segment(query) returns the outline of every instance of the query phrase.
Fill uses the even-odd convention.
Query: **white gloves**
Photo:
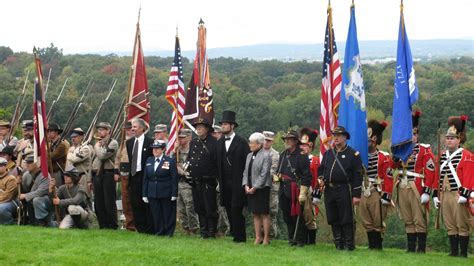
[[[439,209],[441,201],[440,203],[440,201],[438,197],[435,197],[433,198],[434,206],[436,209]]]
[[[391,202],[386,200],[382,198],[380,199],[382,204],[385,205],[390,205],[391,203]]]
[[[457,203],[459,204],[463,204],[467,203],[467,198],[466,198],[462,196],[461,195],[458,199]]]
[[[320,203],[321,201],[321,199],[314,197],[313,196],[312,202],[315,206],[316,205]]]
[[[147,197],[142,197],[142,199],[145,203],[149,203],[149,201]]]
[[[474,198],[474,192],[473,190],[470,194],[470,197],[473,198]]]
[[[428,193],[423,193],[421,196],[420,200],[421,204],[425,204],[429,202],[430,196]]]
[[[171,197],[171,201],[176,201],[177,199],[177,197]]]

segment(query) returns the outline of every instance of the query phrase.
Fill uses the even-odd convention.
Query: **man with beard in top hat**
[[[353,206],[358,205],[360,201],[363,168],[359,152],[354,150],[346,144],[346,140],[350,139],[350,135],[343,126],[338,126],[332,132],[334,143],[334,148],[328,149],[325,153],[318,169],[318,176],[324,183],[325,187],[324,191],[327,222],[331,225],[336,249],[352,251],[355,249],[355,219]]]
[[[467,258],[470,232],[470,220],[474,214],[473,206],[474,202],[474,155],[469,151],[461,146],[466,140],[466,128],[467,116],[450,117],[448,121],[449,128],[445,136],[446,150],[440,157],[440,164],[439,177],[436,181],[438,189],[433,192],[433,199],[435,208],[440,208],[449,239],[451,250],[449,256],[458,256]]]
[[[368,123],[368,161],[367,174],[364,178],[363,185],[363,196],[360,203],[360,213],[363,226],[367,232],[369,249],[382,249],[383,235],[385,231],[385,225],[384,221],[387,215],[387,210],[391,203],[391,199],[393,187],[393,178],[392,161],[390,156],[387,152],[381,151],[376,147],[382,143],[382,134],[388,124],[384,121],[380,122],[376,120],[370,120]]]
[[[279,197],[279,203],[288,231],[289,244],[293,246],[296,245],[300,247],[304,246],[307,241],[307,230],[303,213],[303,207],[306,201],[310,201],[310,193],[309,189],[311,182],[310,164],[307,156],[302,154],[301,148],[299,146],[299,138],[298,134],[295,130],[291,129],[281,138],[285,141],[285,150],[280,154],[276,176],[274,174],[274,182],[280,182]]]
[[[191,141],[189,150],[188,159],[189,165],[188,167],[189,175],[192,179],[193,186],[192,191],[195,212],[198,214],[201,238],[205,239],[210,238],[215,238],[217,229],[217,221],[218,217],[217,210],[216,194],[217,180],[217,167],[216,162],[217,140],[211,134],[213,129],[210,121],[206,118],[197,118],[193,125],[196,129],[198,137]]]
[[[50,157],[53,170],[52,176],[55,180],[57,188],[58,187],[65,183],[64,182],[62,174],[64,171],[66,164],[67,154],[70,146],[69,142],[65,139],[61,141],[61,134],[63,133],[63,129],[59,125],[55,123],[50,123],[47,130],[47,135],[50,142]]]
[[[421,115],[421,111],[415,111],[412,117],[413,129],[413,136],[412,141],[414,145],[413,151],[406,164],[396,157],[393,158],[394,164],[394,175],[398,178],[395,184],[397,196],[396,201],[397,207],[405,224],[405,229],[407,236],[407,252],[414,252],[425,253],[427,237],[427,231],[429,212],[429,201],[431,192],[435,185],[434,183],[436,170],[434,160],[434,155],[429,144],[425,144],[419,143],[419,119]]]
[[[232,111],[224,111],[220,123],[222,130],[223,137],[218,141],[217,148],[217,165],[218,169],[219,185],[221,196],[221,205],[225,206],[230,225],[230,230],[233,237],[233,241],[237,243],[246,242],[246,229],[245,218],[243,214],[243,209],[246,204],[246,198],[245,191],[242,185],[243,172],[245,168],[246,159],[250,149],[247,140],[236,134],[234,130],[239,126],[236,120],[236,113]]]

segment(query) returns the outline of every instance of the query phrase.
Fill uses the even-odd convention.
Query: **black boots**
[[[407,252],[416,252],[416,246],[417,234],[415,233],[407,233]]]
[[[337,225],[332,225],[332,230],[335,246],[337,250],[344,250],[343,232],[342,227],[343,226]]]
[[[209,238],[208,224],[207,221],[206,217],[203,215],[198,215],[200,228],[200,234],[201,238],[205,239]]]
[[[425,253],[426,247],[427,234],[425,233],[417,233],[418,242],[418,246],[417,251],[419,253]]]
[[[368,237],[369,249],[373,249],[382,250],[382,241],[383,241],[381,233],[376,231],[369,231],[371,232],[367,232]]]
[[[349,251],[353,251],[355,248],[355,226],[352,222],[351,224],[347,224],[343,225],[343,233],[344,245],[345,249]]]
[[[307,240],[306,244],[312,245],[316,244],[316,232],[317,230],[315,229],[313,230],[307,230]]]
[[[207,218],[208,232],[209,239],[210,238],[214,238],[216,237],[217,227],[217,218]]]
[[[468,250],[469,240],[469,236],[459,236],[460,253],[459,256],[467,258],[468,256]]]
[[[451,253],[450,251],[449,256],[451,256],[455,257],[459,255],[459,236],[457,235],[448,235],[451,248]]]

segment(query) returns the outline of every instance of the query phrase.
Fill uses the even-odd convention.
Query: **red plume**
[[[468,121],[469,117],[467,115],[463,115],[459,118],[464,121]]]
[[[313,132],[317,135],[319,135],[319,134],[318,130],[314,130]]]
[[[422,112],[420,110],[416,110],[414,114],[414,116],[418,116],[418,117],[422,115]]]
[[[384,128],[386,128],[388,126],[388,122],[387,121],[384,121],[380,122],[380,125]]]

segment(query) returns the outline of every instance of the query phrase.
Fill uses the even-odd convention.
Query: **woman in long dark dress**
[[[264,151],[263,146],[265,140],[263,134],[259,133],[253,133],[249,139],[249,146],[251,151],[247,156],[245,169],[243,173],[243,184],[247,195],[249,211],[253,213],[254,226],[256,239],[255,240],[255,244],[269,244],[270,238],[271,219],[269,213],[269,205],[270,189],[272,182],[270,174],[271,162],[271,158],[270,154]],[[262,238],[261,231],[262,225],[264,230],[263,241]]]

